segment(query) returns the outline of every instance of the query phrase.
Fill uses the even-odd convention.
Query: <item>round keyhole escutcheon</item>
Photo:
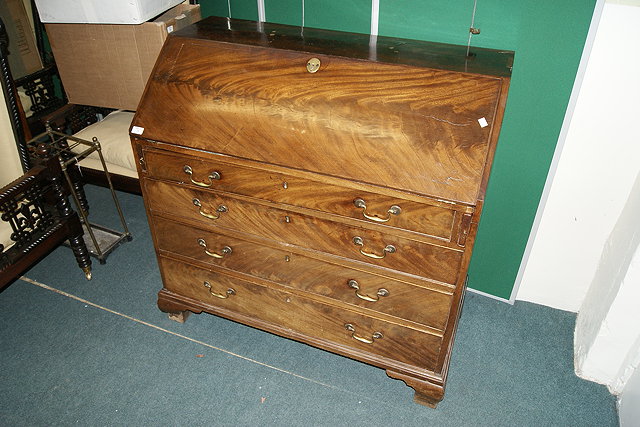
[[[315,73],[319,70],[321,62],[318,58],[311,58],[307,63],[306,67],[308,72],[311,73]]]

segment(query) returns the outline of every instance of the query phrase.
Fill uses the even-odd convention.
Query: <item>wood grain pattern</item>
[[[463,251],[423,243],[363,228],[350,227],[336,222],[319,219],[315,217],[263,206],[237,199],[229,194],[220,195],[165,183],[158,181],[146,180],[144,185],[149,196],[151,210],[188,219],[199,222],[206,227],[223,227],[307,248],[357,260],[451,284],[456,283]],[[396,249],[394,253],[386,253],[382,250],[390,244]],[[361,237],[365,243],[362,247],[354,243],[354,237]],[[373,254],[385,258],[377,259],[363,255],[361,251]],[[218,219],[207,218],[201,213],[219,215]],[[225,212],[215,213],[221,206],[225,207]],[[193,199],[198,199],[201,206],[194,205]]]
[[[397,229],[410,230],[450,241],[456,220],[456,211],[424,203],[418,203],[404,199],[387,197],[374,193],[301,178],[295,176],[275,173],[257,169],[243,168],[220,161],[214,161],[193,156],[183,156],[156,150],[144,150],[144,159],[149,177],[186,185],[196,189],[202,189],[191,180],[210,185],[212,189],[249,196],[293,206],[300,206],[324,212],[329,212],[378,225],[382,224],[363,216],[364,209],[356,207],[354,201],[359,198],[365,201],[367,215],[389,220],[383,225]],[[388,210],[393,206],[400,206],[401,212],[397,215],[388,214]],[[210,181],[209,176],[213,172],[220,174],[220,179]],[[189,166],[192,171],[191,175],[184,172],[184,166]]]
[[[304,334],[321,338],[424,369],[430,370],[434,368],[440,344],[440,338],[430,334],[423,333],[394,324],[382,321],[356,312],[311,301],[303,297],[228,276],[220,273],[211,271],[161,257],[159,260],[165,281],[165,288],[170,291],[202,302],[213,307],[223,307],[228,310],[297,331]],[[352,332],[345,329],[345,324],[353,324],[356,330],[355,334],[369,340],[374,332],[381,332],[384,336],[370,344],[364,343],[352,338]],[[211,295],[210,288],[214,293],[225,294],[229,288],[235,292],[227,298],[223,299]],[[203,286],[205,281],[211,284],[211,288]]]
[[[159,251],[192,259],[204,264],[209,264],[237,271],[318,295],[329,297],[339,302],[391,315],[443,331],[445,327],[452,300],[449,289],[431,290],[387,277],[346,268],[339,265],[323,262],[287,251],[278,250],[251,242],[188,226],[161,218],[156,216],[153,221]],[[222,258],[215,258],[205,253],[205,248],[199,243],[200,239],[204,240],[209,250],[219,254],[224,246],[232,247],[232,252]],[[377,301],[368,301],[356,296],[356,290],[349,285],[349,280],[356,280],[359,286],[359,294],[377,299]],[[377,292],[381,289],[389,291],[387,296],[378,296]]]
[[[325,183],[330,186],[351,188],[356,190],[397,199],[412,201],[421,204],[426,204],[463,213],[474,213],[476,203],[471,204],[455,202],[447,199],[428,196],[389,187],[373,185],[354,180],[350,180],[300,169],[280,166],[272,163],[259,162],[254,160],[230,156],[203,150],[186,147],[180,145],[136,137],[132,137],[131,139],[137,158],[142,158],[140,172],[146,175],[147,171],[144,161],[144,152],[151,150],[157,150],[167,153],[172,153],[184,156],[216,162],[222,161],[230,165],[243,169],[253,169],[280,175],[293,176],[308,181]]]
[[[158,308],[181,320],[185,311],[212,313],[378,366],[415,389],[417,402],[434,407],[443,397],[454,339],[466,285],[466,277],[505,106],[513,53],[480,49],[466,57],[465,47],[361,35],[212,17],[168,37],[132,124],[132,144],[139,161],[138,170],[165,287],[158,294]],[[307,61],[314,56],[321,63],[316,73],[307,72]],[[400,206],[400,215],[390,214],[386,217],[390,206]]]
[[[144,137],[225,154],[299,168],[472,204],[479,192],[501,85],[501,79],[371,62],[366,65],[336,57],[320,57],[323,65],[316,74],[306,72],[307,53],[265,50],[253,47],[170,38],[165,45],[164,57],[173,59],[158,62],[144,95],[162,104],[162,108],[138,111],[135,124],[144,128]],[[483,117],[490,126],[482,127],[477,121]]]

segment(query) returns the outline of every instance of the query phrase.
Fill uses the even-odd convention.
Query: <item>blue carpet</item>
[[[573,372],[572,340],[576,315],[520,301],[512,306],[473,294],[467,295],[454,350],[445,398],[435,410],[412,403],[413,391],[399,381],[388,378],[383,370],[210,315],[192,315],[184,325],[172,321],[154,305],[161,282],[141,197],[122,193],[118,194],[134,240],[118,247],[103,266],[94,261],[94,279],[89,283],[75,266],[70,249],[59,247],[24,275],[28,280],[18,280],[0,294],[0,360],[0,425],[301,425],[570,426],[617,426],[615,400],[603,386],[579,379]],[[88,187],[92,220],[98,224],[119,227],[106,189]]]

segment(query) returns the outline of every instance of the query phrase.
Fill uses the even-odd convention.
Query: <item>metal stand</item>
[[[34,142],[35,144],[42,143],[46,144],[52,155],[58,156],[62,169],[76,207],[80,216],[84,232],[84,239],[91,255],[99,260],[100,264],[105,264],[107,256],[123,241],[132,241],[132,236],[129,231],[119,202],[112,183],[101,149],[101,145],[96,137],[89,141],[55,131],[48,126],[46,132],[35,137],[28,143]],[[88,218],[88,212],[84,209],[77,193],[74,189],[75,185],[68,171],[69,166],[76,164],[95,152],[97,152],[110,189],[111,195],[123,229],[121,232],[91,223]]]

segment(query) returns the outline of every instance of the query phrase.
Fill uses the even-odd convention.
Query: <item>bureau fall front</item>
[[[178,318],[185,312],[207,312],[380,367],[415,390],[416,402],[434,406],[442,399],[456,327],[465,290],[466,275],[507,96],[513,52],[476,49],[467,57],[466,47],[380,37],[373,44],[369,36],[222,18],[209,18],[171,35],[165,43],[132,124],[131,137],[163,281],[158,297],[158,308]]]

